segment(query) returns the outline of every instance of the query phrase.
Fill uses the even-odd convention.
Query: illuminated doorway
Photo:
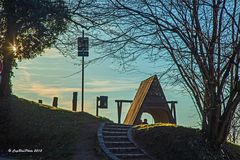
[[[141,114],[141,119],[143,123],[144,119],[147,119],[148,124],[154,124],[155,123],[154,119],[152,115],[146,112],[143,112],[142,116]]]

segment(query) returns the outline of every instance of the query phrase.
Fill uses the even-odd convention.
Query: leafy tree
[[[221,0],[214,0],[210,1],[202,0],[135,0],[128,1],[112,0],[97,1],[85,2],[88,7],[86,10],[80,10],[81,6],[76,11],[79,18],[85,20],[89,27],[95,29],[90,33],[93,39],[93,44],[105,48],[102,57],[112,57],[119,60],[124,64],[131,63],[140,57],[151,60],[151,62],[157,62],[164,59],[172,62],[167,70],[173,81],[182,83],[193,98],[199,112],[202,122],[202,131],[205,139],[213,145],[218,147],[225,142],[230,129],[232,119],[237,108],[240,98],[239,66],[240,60],[240,6],[239,1]]]
[[[64,0],[0,0],[0,57],[3,61],[4,65],[2,75],[2,81],[0,85],[0,96],[7,96],[11,94],[11,83],[12,69],[16,64],[16,60],[31,59],[44,52],[44,49],[49,47],[56,42],[58,36],[62,33],[67,29],[67,19],[69,19],[68,9],[66,5]]]

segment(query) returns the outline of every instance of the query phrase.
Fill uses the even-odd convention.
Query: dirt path
[[[82,138],[79,140],[79,144],[77,148],[77,152],[74,157],[74,160],[103,160],[103,159],[102,155],[97,153],[96,149],[97,143],[97,130],[100,124],[101,123],[92,123],[88,124],[85,124],[81,125],[81,129],[82,131],[80,134]]]

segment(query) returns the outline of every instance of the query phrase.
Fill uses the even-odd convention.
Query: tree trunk
[[[225,109],[225,114],[221,116],[221,112],[220,107],[222,106],[217,106],[212,110],[208,111],[210,112],[208,116],[207,115],[208,122],[208,126],[206,132],[206,138],[213,148],[218,149],[219,149],[224,142],[226,142],[228,134],[229,134],[231,124],[231,120],[233,117],[235,110],[237,104],[229,104],[232,106],[226,111]]]
[[[14,64],[14,60],[13,55],[4,54],[6,55],[3,58],[3,68],[2,75],[1,73],[2,79],[0,85],[0,97],[6,97],[11,95],[12,93],[11,77],[12,75],[12,68]]]
[[[12,68],[13,67],[15,63],[14,54],[12,50],[12,45],[15,44],[16,23],[15,12],[15,0],[10,0],[12,1],[3,1],[3,6],[7,14],[6,17],[6,30],[7,30],[5,35],[6,37],[5,43],[4,43],[2,47],[3,53],[3,63],[2,80],[0,84],[0,97],[9,96],[12,94],[12,90],[11,77],[13,75]]]
[[[215,108],[211,107],[208,116],[208,124],[206,136],[208,141],[213,148],[217,148],[220,147],[220,143],[218,142],[219,126],[219,117],[221,117],[217,115],[218,113],[217,108],[213,107]]]

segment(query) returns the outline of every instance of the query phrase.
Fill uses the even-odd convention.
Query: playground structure
[[[155,75],[141,82],[140,86],[137,92],[133,101],[124,121],[124,124],[129,125],[136,125],[141,123],[141,117],[143,113],[149,113],[153,118],[155,123],[163,122],[164,123],[175,123],[176,125],[176,112],[175,105],[178,101],[167,101],[157,76]],[[130,100],[126,101],[127,100],[115,100],[118,104],[118,116],[121,116],[121,108],[122,102],[130,102]],[[168,103],[171,103],[171,109],[168,104]],[[120,118],[117,119],[120,120]]]

